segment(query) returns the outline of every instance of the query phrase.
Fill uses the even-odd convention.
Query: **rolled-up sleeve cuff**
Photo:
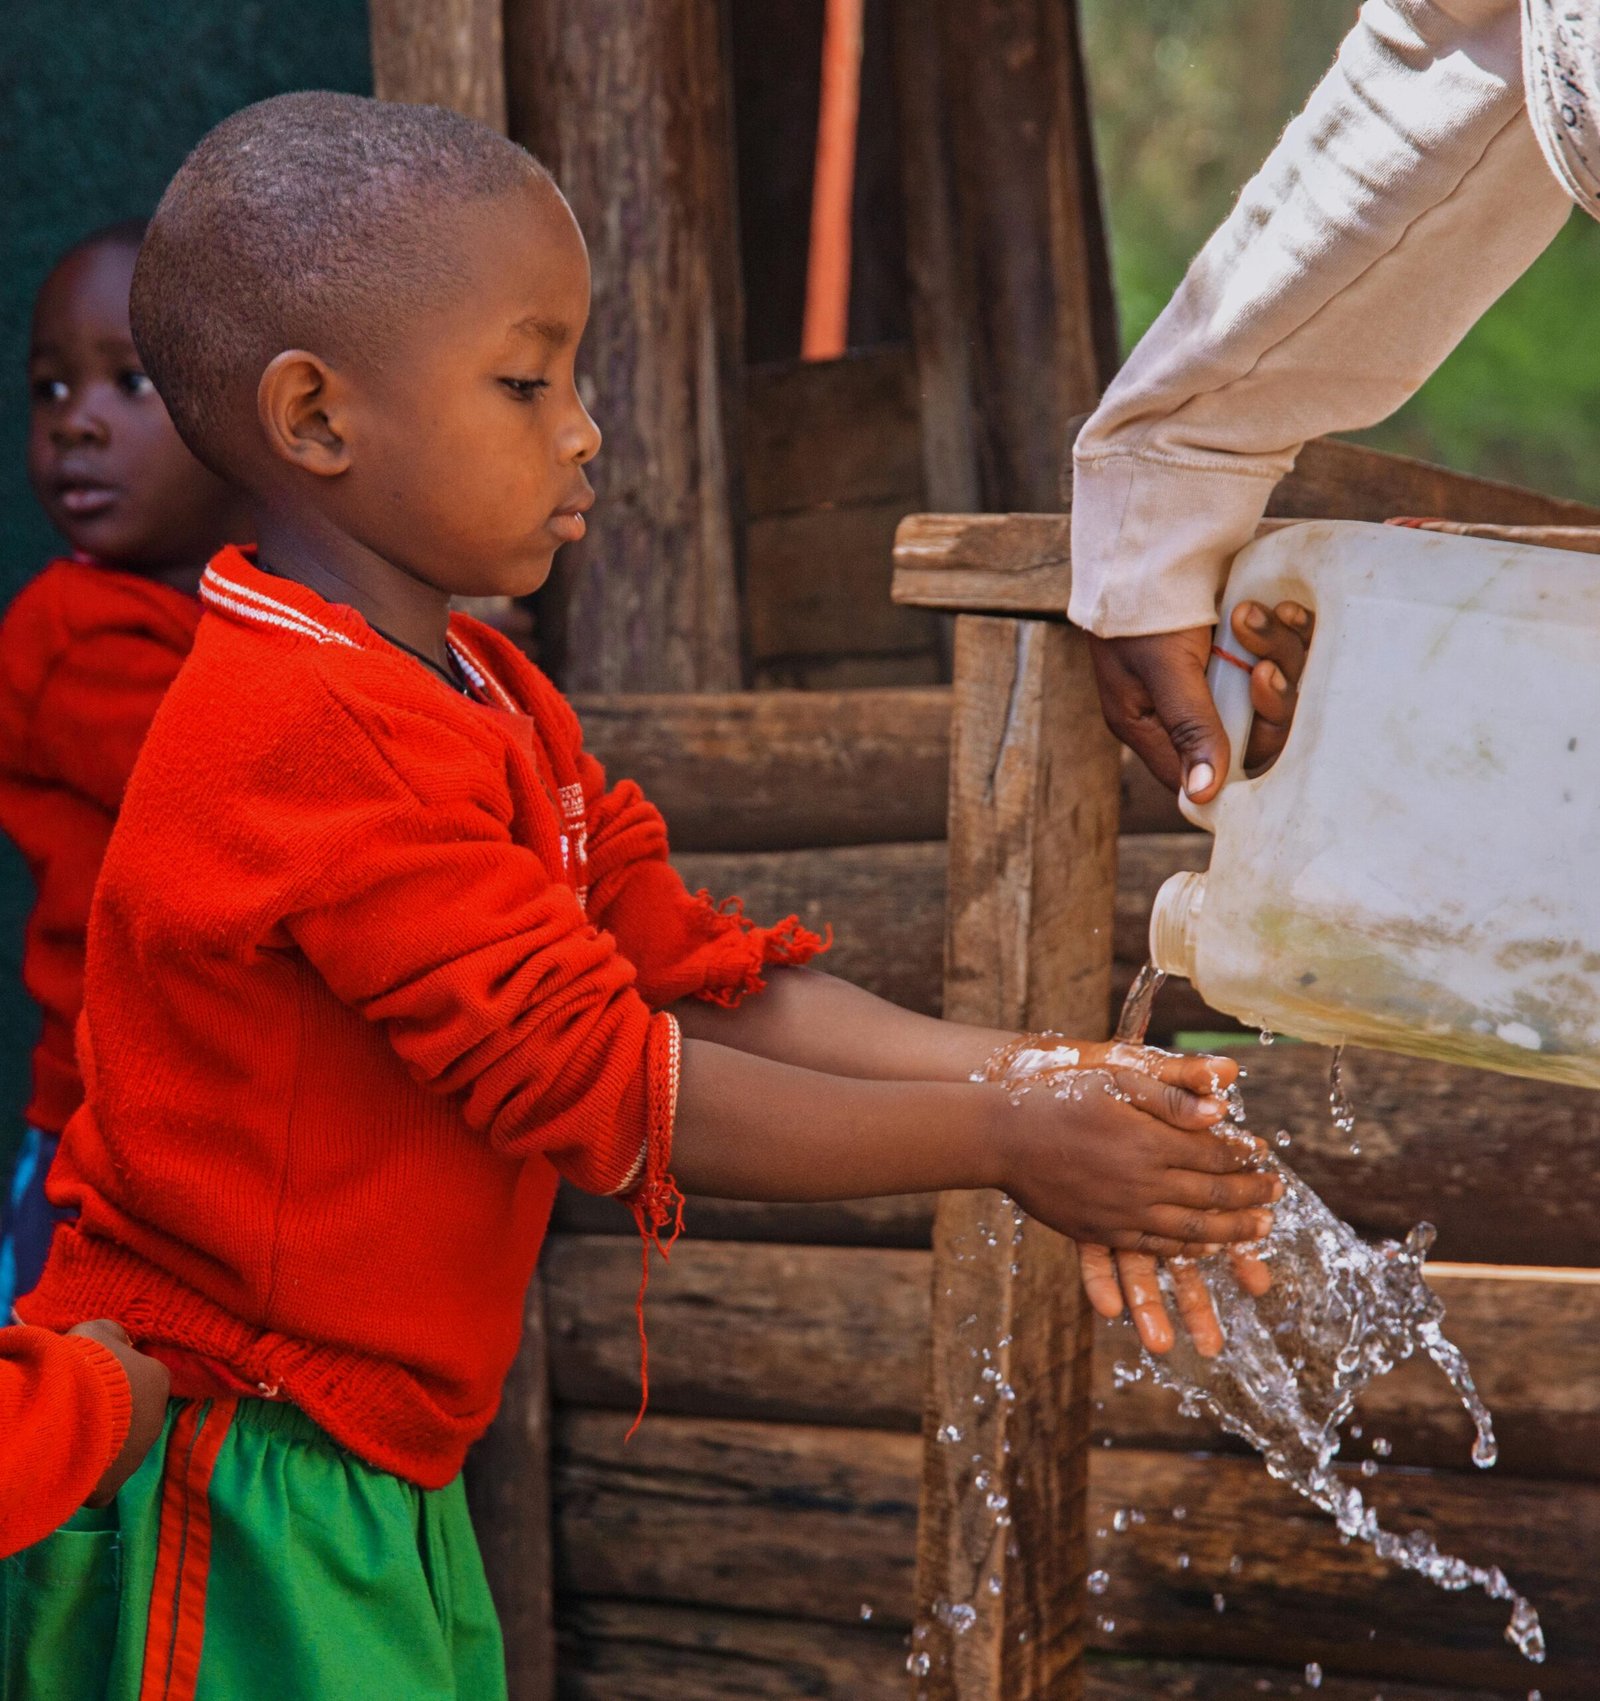
[[[1072,589],[1068,613],[1073,623],[1101,637],[1143,636],[1212,625],[1231,559],[1253,536],[1280,471],[1273,469],[1245,470],[1117,453],[1075,457],[1072,514]]]

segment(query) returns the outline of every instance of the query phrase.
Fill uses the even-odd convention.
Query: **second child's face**
[[[599,451],[600,434],[578,394],[575,362],[590,306],[590,280],[586,249],[570,210],[553,186],[542,183],[464,210],[451,222],[464,283],[452,305],[426,313],[362,378],[351,400],[352,455],[337,496],[341,521],[370,548],[414,576],[454,595],[525,595],[543,584],[559,546],[583,537],[593,493],[582,468]]]
[[[35,305],[28,369],[31,396],[28,462],[30,482],[47,515],[75,550],[106,564],[151,574],[200,565],[226,541],[246,534],[239,497],[197,461],[179,438],[164,405],[144,371],[129,329],[129,289],[137,250],[126,242],[112,240],[79,249],[60,262],[41,289]]]

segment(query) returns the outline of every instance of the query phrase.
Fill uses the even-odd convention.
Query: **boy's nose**
[[[59,412],[51,423],[51,439],[62,447],[85,442],[104,442],[109,434],[104,420],[98,411],[85,401],[75,398]]]
[[[581,419],[574,432],[572,451],[572,457],[577,464],[584,464],[596,457],[603,442],[601,430],[581,402],[579,408]]]

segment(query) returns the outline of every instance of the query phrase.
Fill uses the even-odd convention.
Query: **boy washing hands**
[[[75,1211],[23,1316],[51,1328],[110,1314],[174,1379],[165,1443],[119,1495],[122,1604],[108,1692],[119,1696],[503,1696],[500,1646],[458,1480],[463,1454],[493,1416],[558,1177],[623,1200],[652,1238],[677,1221],[679,1191],[777,1201],[1000,1186],[1039,1219],[1076,1238],[1158,1254],[1261,1237],[1276,1190],[1247,1147],[1214,1137],[1231,1062],[1147,1054],[1138,1069],[1082,1046],[1101,1091],[1021,1101],[972,1078],[1010,1035],[917,1017],[802,965],[821,945],[793,920],[764,930],[686,890],[668,864],[662,819],[630,782],[608,787],[560,693],[500,635],[448,609],[452,595],[527,595],[586,527],[598,433],[575,384],[590,283],[582,235],[547,172],[505,138],[441,110],[309,93],[246,108],[202,140],[157,210],[134,280],[134,333],[179,430],[198,456],[251,494],[258,551],[224,550],[207,569],[194,651],[155,719],[106,859],[92,924],[83,1047],[87,1102],[65,1133],[51,1194]]]

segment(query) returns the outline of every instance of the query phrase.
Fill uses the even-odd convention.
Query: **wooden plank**
[[[690,1200],[687,1219],[695,1240],[775,1241],[795,1245],[875,1246],[925,1249],[930,1246],[936,1195],[914,1194],[887,1198],[817,1204],[762,1204],[695,1197]],[[556,1232],[634,1236],[638,1232],[630,1213],[616,1201],[588,1195],[563,1186],[553,1214],[552,1227]]]
[[[500,0],[370,0],[368,8],[375,96],[385,100],[446,106],[504,133],[507,126],[504,49]]]
[[[606,767],[609,779],[634,778],[665,815],[675,852],[752,851],[943,839],[945,833],[951,696],[947,687],[880,690],[581,696],[575,699],[587,749]]]
[[[1094,1655],[1088,1663],[1087,1701],[1224,1701],[1253,1701],[1256,1696],[1303,1697],[1313,1693],[1305,1675],[1305,1665],[1277,1666],[1222,1664],[1212,1662],[1143,1660]],[[1381,1694],[1375,1697],[1372,1679],[1347,1677],[1328,1671],[1315,1692],[1319,1701],[1508,1701],[1507,1692],[1383,1680]]]
[[[926,1377],[931,1267],[927,1251],[706,1241],[694,1236],[696,1213],[690,1206],[690,1234],[651,1285],[652,1409],[662,1413],[910,1430],[918,1426]],[[1433,1284],[1447,1308],[1449,1332],[1471,1361],[1501,1441],[1501,1475],[1600,1480],[1600,1277],[1546,1272],[1499,1274],[1489,1266],[1449,1266],[1434,1273]],[[637,1403],[638,1364],[634,1314],[638,1278],[637,1245],[623,1237],[557,1235],[545,1251],[553,1381],[563,1403],[628,1411]],[[1379,1434],[1392,1445],[1391,1465],[1467,1469],[1472,1432],[1458,1401],[1432,1365],[1415,1360],[1378,1382],[1361,1406],[1363,1436],[1346,1450],[1359,1461]],[[1119,1389],[1113,1365],[1138,1353],[1123,1331],[1108,1327],[1095,1332],[1096,1437],[1148,1449],[1233,1448],[1206,1419],[1183,1419],[1171,1394],[1146,1381]],[[1562,1372],[1545,1383],[1529,1369],[1559,1363]]]
[[[718,897],[739,895],[751,916],[774,918],[795,912],[809,928],[834,927],[834,944],[818,965],[906,1007],[937,1014],[943,954],[946,846],[938,843],[858,846],[794,852],[712,853],[674,857],[674,863],[691,890],[706,889]]]
[[[891,555],[897,526],[914,501],[902,495],[875,502],[753,519],[748,529],[748,611],[752,654],[759,662],[788,655],[891,652],[928,649],[937,645],[936,617],[924,611],[900,606],[890,597]]]
[[[1269,1478],[1253,1459],[1113,1449],[1094,1449],[1090,1563],[1109,1574],[1090,1638],[1106,1652],[1174,1660],[1199,1658],[1289,1667],[1318,1659],[1329,1672],[1498,1691],[1587,1700],[1600,1646],[1593,1580],[1600,1571],[1600,1486],[1382,1469],[1367,1487],[1385,1517],[1397,1528],[1425,1527],[1447,1548],[1502,1567],[1539,1605],[1552,1651],[1548,1664],[1534,1671],[1503,1645],[1504,1609],[1478,1595],[1448,1594],[1387,1567],[1359,1545],[1342,1546],[1330,1521]],[[774,1614],[834,1626],[858,1626],[863,1602],[881,1629],[905,1629],[914,1609],[910,1555],[919,1447],[909,1435],[653,1416],[625,1449],[623,1414],[570,1412],[557,1418],[558,1581],[568,1594]],[[1115,1530],[1116,1511],[1137,1511],[1145,1519]]]
[[[897,603],[924,608],[991,613],[1064,617],[1070,595],[1070,515],[1061,513],[931,513],[906,515],[894,537],[892,594]]]
[[[650,1285],[647,1316],[651,1342],[652,1410],[667,1413],[913,1430],[919,1427],[927,1361],[930,1260],[926,1251],[683,1241]],[[638,1334],[632,1324],[638,1284],[638,1247],[618,1237],[561,1235],[548,1241],[543,1259],[550,1302],[553,1386],[563,1404],[623,1410],[638,1403]]]
[[[904,1635],[866,1625],[820,1627],[802,1620],[712,1610],[581,1600],[570,1604],[562,1621],[562,1692],[564,1701],[905,1701],[906,1683]]]
[[[920,1446],[913,1435],[651,1416],[625,1446],[628,1419],[619,1413],[567,1411],[556,1416],[557,1585],[565,1594],[724,1607],[859,1625],[862,1601],[872,1604],[890,1628],[905,1628],[911,1599]]]
[[[912,1580],[906,1558],[917,1451],[912,1437],[861,1431],[654,1417],[625,1450],[621,1414],[568,1413],[558,1418],[557,1487],[564,1588],[578,1594],[773,1613],[831,1624],[859,1624],[863,1601],[880,1627],[903,1628],[910,1622]],[[1111,1449],[1094,1451],[1092,1560],[1110,1579],[1095,1608],[1115,1626],[1093,1631],[1095,1643],[1120,1654],[1274,1661],[1318,1659],[1329,1669],[1496,1688],[1529,1670],[1500,1651],[1504,1611],[1481,1597],[1449,1595],[1391,1570],[1362,1547],[1342,1547],[1330,1522],[1246,1459]],[[1596,1656],[1600,1617],[1589,1610],[1600,1546],[1600,1489],[1591,1484],[1538,1483],[1384,1468],[1372,1482],[1373,1500],[1404,1529],[1421,1524],[1461,1552],[1497,1561],[1539,1601],[1553,1656],[1536,1678],[1548,1696],[1587,1694],[1569,1682]],[[1113,1515],[1119,1508],[1143,1514],[1119,1533]]]
[[[1425,1528],[1445,1551],[1497,1564],[1538,1606],[1551,1650],[1547,1664],[1534,1668],[1504,1644],[1506,1607],[1477,1593],[1450,1594],[1387,1566],[1362,1545],[1342,1546],[1331,1521],[1269,1478],[1256,1460],[1113,1449],[1096,1455],[1093,1491],[1096,1563],[1108,1572],[1108,1588],[1095,1601],[1097,1615],[1115,1628],[1094,1630],[1096,1645],[1118,1652],[1232,1660],[1319,1661],[1326,1669],[1364,1675],[1376,1684],[1393,1677],[1487,1688],[1588,1701],[1600,1651],[1600,1615],[1594,1611],[1595,1578],[1600,1566],[1600,1486],[1538,1482],[1387,1469],[1362,1487],[1392,1529]],[[1117,1510],[1139,1511],[1146,1521],[1115,1531]]]
[[[555,1693],[555,1656],[550,1468],[550,1391],[543,1279],[536,1273],[526,1294],[523,1341],[503,1390],[500,1410],[485,1436],[469,1453],[464,1473],[468,1503],[505,1644],[509,1701],[551,1701]]]
[[[1266,510],[1269,515],[1296,518],[1330,518],[1379,521],[1398,516],[1418,516],[1513,525],[1592,526],[1600,522],[1600,508],[1332,438],[1320,438],[1304,446],[1293,470],[1276,488]]]
[[[857,351],[837,360],[784,362],[751,369],[746,392],[745,447],[748,511],[753,519],[807,510],[900,501],[905,512],[925,505],[916,363],[909,346]]]
[[[551,166],[571,202],[589,244],[595,288],[583,359],[606,444],[594,471],[600,498],[588,540],[563,550],[539,608],[541,654],[565,688],[576,690],[732,690],[743,682],[738,587],[741,580],[742,301],[738,270],[731,126],[719,4],[711,0],[505,0],[510,131]]]
[[[751,683],[756,690],[821,691],[933,687],[947,682],[949,670],[941,648],[858,655],[780,656],[751,665]]]
[[[1012,1208],[995,1193],[943,1196],[935,1223],[932,1350],[926,1407],[913,1660],[927,1667],[931,1697],[1075,1697],[1081,1695],[1085,1488],[1089,1431],[1090,1314],[1080,1295],[1075,1246],[1035,1223],[1011,1233]],[[957,625],[952,757],[946,1012],[953,1018],[1015,1029],[1056,1027],[1089,1037],[1104,1029],[1111,970],[1110,922],[1115,890],[1118,756],[1099,716],[1084,639],[1064,628],[965,617]],[[940,1440],[953,1421],[964,1436],[958,1448]],[[950,1606],[971,1608],[971,1623],[958,1626]]]

